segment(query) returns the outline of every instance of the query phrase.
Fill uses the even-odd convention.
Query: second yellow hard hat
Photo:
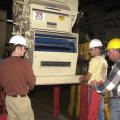
[[[115,38],[111,40],[110,40],[107,46],[107,50],[114,49],[120,49],[120,38]]]

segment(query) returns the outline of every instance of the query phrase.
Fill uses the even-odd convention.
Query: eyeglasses
[[[97,48],[98,48],[100,47],[95,47],[93,48],[89,48],[88,51],[92,51]]]
[[[24,46],[24,49],[28,51],[29,50],[28,47]]]
[[[88,51],[90,51],[94,50],[94,48],[89,48]]]
[[[27,52],[29,49],[27,46],[19,44],[18,44],[14,46],[18,47],[16,46],[23,47]]]
[[[118,53],[120,53],[120,50],[113,49],[111,50],[107,50],[107,54],[113,54],[117,52]]]
[[[25,50],[29,50],[27,46],[21,45],[22,48],[23,46]]]

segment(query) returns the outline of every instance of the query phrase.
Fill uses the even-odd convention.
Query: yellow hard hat
[[[114,49],[120,49],[120,38],[115,38],[111,40],[110,40],[107,46],[107,50]]]

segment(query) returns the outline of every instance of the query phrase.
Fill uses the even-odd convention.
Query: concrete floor
[[[35,87],[35,89],[29,94],[32,104],[32,105],[34,112],[35,116],[35,120],[71,120],[69,119],[68,118],[68,107],[69,103],[70,89],[70,85],[61,85],[60,88],[61,88],[60,101],[60,114],[58,116],[54,117],[53,114],[53,90],[54,86],[39,86]]]

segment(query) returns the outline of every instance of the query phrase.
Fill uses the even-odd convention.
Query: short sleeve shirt
[[[103,80],[104,81],[106,79],[107,75],[107,69],[108,65],[107,62],[104,57],[100,56],[95,56],[97,57],[93,57],[89,63],[89,65],[88,72],[92,74],[90,79],[88,83],[89,83],[90,85],[91,81],[96,81]]]

